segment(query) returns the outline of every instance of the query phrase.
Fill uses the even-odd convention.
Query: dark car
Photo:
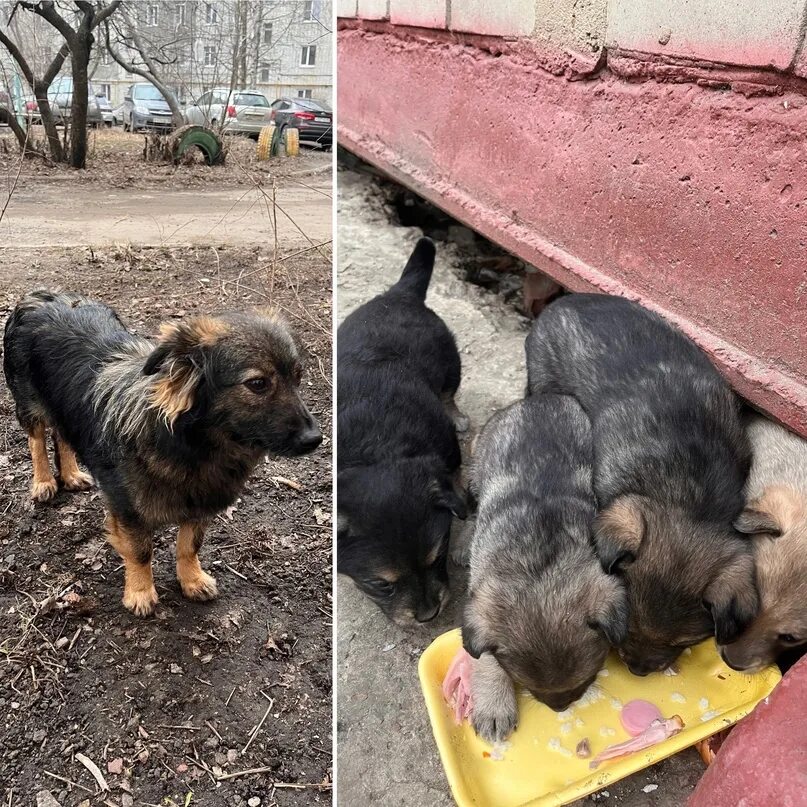
[[[284,129],[291,127],[298,129],[300,142],[306,144],[320,147],[327,150],[332,147],[332,133],[333,125],[331,108],[325,102],[314,99],[285,97],[277,99],[271,106],[272,110],[271,118],[279,128],[282,135]]]
[[[145,82],[132,84],[126,92],[123,105],[123,125],[124,131],[136,132],[142,129],[163,130],[169,130],[173,128],[173,117],[169,104],[160,91],[153,85]]]

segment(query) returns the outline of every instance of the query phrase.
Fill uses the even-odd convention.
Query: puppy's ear
[[[463,496],[460,495],[454,487],[451,480],[446,479],[442,480],[436,479],[433,486],[433,500],[436,507],[450,510],[454,516],[461,520],[466,519],[468,514],[467,504]]]
[[[629,610],[627,593],[621,581],[612,576],[602,577],[600,592],[595,610],[589,623],[594,629],[600,631],[609,643],[613,646],[618,646],[626,640],[628,634]]]
[[[143,375],[160,375],[151,388],[149,395],[150,405],[158,410],[167,427],[172,428],[181,414],[190,410],[194,405],[198,388],[204,377],[209,349],[227,332],[227,326],[219,320],[206,317],[199,317],[180,323],[163,324],[160,329],[159,342],[144,364],[142,371]]]
[[[709,585],[703,594],[703,604],[709,611],[714,622],[716,643],[720,645],[729,644],[737,640],[758,614],[759,604],[754,561],[752,555],[748,553],[737,557],[728,564]]]
[[[748,503],[743,511],[734,522],[735,529],[744,534],[760,534],[778,537],[790,529],[797,518],[801,503],[797,494],[790,489],[778,487],[772,487],[766,489],[760,497],[753,501]]]
[[[646,530],[646,524],[642,509],[642,500],[640,496],[627,495],[618,498],[596,516],[593,525],[595,548],[603,569],[611,575],[623,570],[635,560]]]

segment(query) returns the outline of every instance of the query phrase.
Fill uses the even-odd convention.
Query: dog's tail
[[[421,300],[425,300],[433,270],[435,258],[435,245],[431,239],[424,237],[419,239],[411,255],[395,288],[415,294]]]

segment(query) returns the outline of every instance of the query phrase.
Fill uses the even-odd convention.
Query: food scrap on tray
[[[608,747],[598,754],[590,763],[590,768],[595,769],[601,762],[631,754],[653,746],[677,734],[683,729],[684,725],[682,718],[678,714],[668,719],[661,720],[657,719],[652,721],[648,727],[640,734],[626,741]]]
[[[453,710],[455,722],[459,725],[462,721],[470,716],[472,706],[471,693],[472,658],[462,647],[454,657],[443,680],[442,689],[443,696],[445,700]]]

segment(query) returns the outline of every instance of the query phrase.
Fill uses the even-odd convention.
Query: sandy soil
[[[274,243],[275,228],[280,246],[306,245],[309,238],[317,243],[330,240],[332,225],[331,153],[302,149],[299,157],[257,161],[254,141],[241,137],[224,138],[229,151],[225,165],[209,167],[200,160],[177,166],[143,162],[142,156],[144,136],[109,130],[92,131],[87,170],[75,171],[63,165],[48,165],[39,159],[20,160],[10,134],[0,135],[0,208],[10,188],[15,190],[0,223],[0,243],[36,247],[44,245],[108,245],[126,242],[153,245],[192,245]]]
[[[61,491],[51,504],[32,506],[28,496],[30,458],[5,385],[0,381],[0,763],[0,800],[5,805],[32,805],[38,792],[47,789],[59,805],[255,805],[329,804],[332,767],[331,652],[331,398],[330,261],[312,250],[279,263],[272,282],[271,250],[265,248],[121,248],[5,249],[0,256],[0,320],[5,318],[19,295],[34,287],[59,285],[97,297],[116,307],[132,331],[150,337],[161,321],[201,313],[274,304],[283,311],[299,335],[308,360],[302,393],[327,435],[323,447],[307,458],[262,463],[234,509],[213,522],[202,551],[202,562],[217,576],[221,593],[218,601],[198,605],[182,598],[173,574],[173,530],[169,530],[156,541],[155,574],[161,601],[155,618],[137,619],[121,606],[122,572],[118,557],[102,538],[103,511],[97,491],[73,494]],[[111,789],[103,798],[77,755],[81,753],[97,765]]]
[[[417,238],[425,232],[437,241],[437,262],[427,301],[455,333],[463,362],[463,378],[458,397],[459,406],[471,419],[471,428],[463,441],[466,453],[471,440],[494,411],[521,397],[525,386],[523,345],[529,323],[518,310],[521,298],[518,274],[501,275],[488,267],[508,265],[507,255],[435,211],[425,211],[411,195],[355,171],[343,170],[338,173],[338,321],[363,302],[395,282]],[[381,802],[386,805],[442,807],[453,803],[431,733],[417,677],[417,659],[435,636],[459,625],[464,583],[463,569],[451,568],[453,601],[437,620],[417,630],[404,630],[391,623],[347,579],[339,578],[337,592],[337,738],[339,750],[338,802],[345,807],[363,807]],[[635,807],[681,807],[704,770],[696,752],[690,749],[584,800]]]

